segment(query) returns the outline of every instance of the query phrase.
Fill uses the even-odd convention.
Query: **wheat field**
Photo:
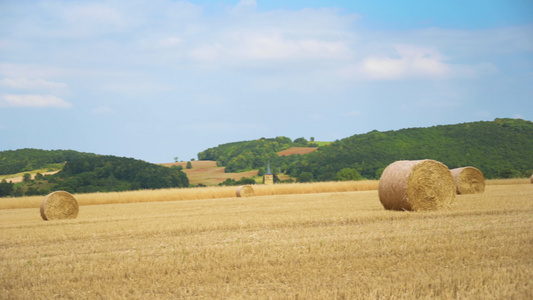
[[[43,221],[35,208],[0,209],[0,299],[43,299],[58,298],[83,299],[221,299],[533,299],[533,231],[533,184],[515,184],[488,184],[484,194],[459,195],[450,209],[434,212],[401,212],[384,210],[375,190],[269,195],[244,198],[230,197],[211,199],[145,202],[81,206],[76,220]]]

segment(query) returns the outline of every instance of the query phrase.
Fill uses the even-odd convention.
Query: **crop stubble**
[[[529,281],[532,275],[533,263],[531,258],[533,215],[533,185],[488,185],[484,194],[460,195],[450,209],[436,212],[400,212],[384,210],[375,191],[265,196],[243,199],[231,198],[173,202],[159,202],[84,206],[77,219],[48,223],[42,221],[34,209],[0,210],[0,231],[2,238],[0,249],[0,296],[14,299],[63,297],[86,298],[287,298],[410,298],[465,298],[474,299],[531,298],[533,294]]]

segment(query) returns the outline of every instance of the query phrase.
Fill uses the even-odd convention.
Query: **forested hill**
[[[0,151],[0,175],[12,174],[45,168],[52,164],[62,163],[73,160],[86,157],[93,157],[97,154],[79,152],[71,150],[51,150],[31,149],[27,148],[16,150]]]
[[[98,156],[79,159],[67,162],[62,171],[53,176],[54,181],[57,182],[56,189],[60,189],[75,192],[120,191],[144,189],[156,189],[178,187],[189,187],[189,181],[186,174],[182,171],[182,167],[174,167],[170,168],[130,158],[111,156]]]
[[[226,172],[237,172],[248,171],[254,169],[264,168],[267,164],[267,162],[276,160],[278,157],[277,152],[293,147],[319,147],[312,141],[310,142],[303,137],[295,139],[294,141],[287,137],[280,136],[275,138],[261,138],[257,140],[236,142],[224,144],[206,150],[198,153],[199,160],[215,160],[221,166],[225,166]]]
[[[365,179],[378,179],[386,166],[395,161],[402,160],[434,159],[445,164],[450,168],[473,166],[481,170],[487,178],[498,178],[530,176],[533,169],[533,122],[520,119],[496,119],[492,121],[484,121],[450,125],[437,126],[426,128],[412,128],[393,131],[380,132],[376,131],[352,136],[321,147],[315,152],[302,156],[297,160],[287,164],[282,161],[277,162],[278,166],[284,164],[284,171],[294,177],[300,178],[304,174],[306,179],[323,181],[336,179],[339,171],[345,168],[357,170]]]
[[[154,189],[180,187],[189,187],[189,181],[181,166],[172,167],[170,168],[130,158],[81,153],[73,151],[67,151],[65,156],[60,152],[30,149],[23,149],[10,152],[5,157],[17,158],[8,166],[13,166],[26,164],[26,166],[15,170],[16,172],[30,170],[30,165],[39,168],[47,163],[62,162],[60,165],[61,171],[52,175],[44,175],[38,172],[32,180],[29,173],[25,174],[23,182],[15,184],[6,180],[0,181],[0,197],[8,196],[43,195],[55,190],[63,190],[75,193],[121,191],[144,189]]]

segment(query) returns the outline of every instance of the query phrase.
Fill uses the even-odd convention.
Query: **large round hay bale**
[[[248,185],[242,185],[244,186],[239,186],[236,192],[237,197],[250,197],[255,195],[254,191],[252,186]]]
[[[457,194],[470,194],[483,193],[485,188],[485,179],[483,173],[475,167],[463,167],[461,168],[456,168],[450,170],[454,179]]]
[[[385,209],[392,210],[407,210],[411,211],[426,210],[434,210],[449,206],[455,198],[455,186],[453,178],[448,167],[438,161],[425,159],[427,160],[401,161],[397,161],[389,165],[383,172],[379,182],[379,187],[378,191],[380,200]]]
[[[57,191],[47,195],[41,204],[40,209],[41,217],[45,220],[68,219],[74,219],[77,217],[79,210],[79,205],[77,201],[70,193],[63,191]]]

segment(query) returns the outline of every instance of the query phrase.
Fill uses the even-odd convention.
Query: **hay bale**
[[[533,173],[530,178],[530,181],[533,185]]]
[[[236,192],[237,197],[248,197],[255,196],[255,194],[252,186],[248,185],[242,185],[244,186],[239,186]]]
[[[384,170],[379,182],[379,186],[378,191],[380,200],[385,209],[392,210],[407,210],[411,211],[426,210],[434,210],[449,206],[455,198],[455,186],[453,178],[450,171],[447,166],[437,161],[425,159],[427,160],[403,161],[397,161],[391,164]]]
[[[450,170],[454,179],[457,194],[472,194],[483,193],[485,188],[485,179],[481,171],[474,167],[463,167],[461,168],[456,168]]]
[[[40,209],[41,217],[45,220],[68,219],[74,219],[77,217],[79,210],[79,205],[77,201],[70,193],[63,191],[57,191],[47,195],[41,204]]]

